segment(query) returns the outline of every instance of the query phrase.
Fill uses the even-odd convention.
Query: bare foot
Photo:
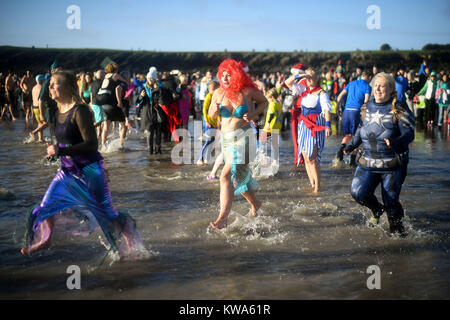
[[[37,141],[35,139],[35,135],[30,132],[29,135],[31,139],[32,143],[33,142]]]
[[[215,222],[211,222],[210,225],[213,228],[219,230],[223,228],[226,228],[227,226],[227,221],[221,220],[219,220]]]
[[[257,217],[258,215],[258,211],[262,204],[261,201],[257,200],[254,207],[253,205],[252,208],[250,210],[248,216],[254,218],[252,217]]]
[[[37,243],[37,244],[32,245],[29,247],[25,247],[21,249],[21,253],[24,255],[30,255],[33,253],[50,248],[51,242],[49,238],[47,241]]]

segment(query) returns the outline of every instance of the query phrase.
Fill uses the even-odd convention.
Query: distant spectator
[[[404,107],[407,105],[406,100],[406,92],[408,88],[408,80],[405,76],[405,71],[403,67],[400,67],[395,78],[396,86],[397,97],[397,101]]]
[[[425,97],[425,116],[427,123],[428,127],[432,127],[434,123],[434,120],[436,112],[436,108],[435,96],[437,85],[436,76],[436,72],[431,72],[430,76],[418,94],[419,96],[424,95]]]
[[[438,126],[441,127],[443,123],[443,119],[447,124],[447,114],[449,106],[449,102],[450,88],[448,82],[448,78],[447,74],[442,75],[442,80],[438,82],[436,93],[436,100],[438,104],[439,111],[438,116]]]

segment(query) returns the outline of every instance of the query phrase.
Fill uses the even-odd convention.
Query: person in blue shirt
[[[360,122],[360,115],[361,107],[368,102],[371,92],[371,88],[369,84],[371,79],[371,75],[368,71],[364,71],[361,76],[360,80],[351,81],[343,91],[338,95],[337,102],[338,105],[346,94],[347,98],[343,115],[343,127],[345,135],[341,142],[341,144],[336,157],[339,161],[343,161],[343,152],[348,142],[350,142],[358,127]],[[350,165],[356,166],[356,148],[351,156]]]
[[[414,139],[415,118],[411,111],[397,102],[397,95],[395,91],[395,81],[393,77],[385,73],[375,75],[374,89],[374,99],[369,101],[366,108],[362,113],[362,122],[350,144],[344,149],[346,154],[351,152],[361,145],[362,155],[358,162],[351,188],[351,195],[358,203],[370,209],[373,215],[370,219],[370,224],[377,225],[382,214],[386,211],[391,234],[405,235],[403,223],[404,210],[398,199],[407,174],[407,167],[409,160],[409,145]],[[374,194],[378,184],[381,184],[382,205]]]
[[[424,75],[424,76],[428,76],[428,75],[425,69],[428,68],[430,74],[432,72],[432,68],[431,64],[428,63],[426,59],[424,59],[423,62],[420,67],[419,72],[419,76]]]
[[[406,99],[406,92],[408,88],[409,83],[407,77],[405,77],[405,71],[403,67],[400,67],[395,78],[397,95],[397,101],[402,104],[402,105],[407,106]]]

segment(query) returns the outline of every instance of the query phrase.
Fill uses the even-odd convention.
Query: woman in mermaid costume
[[[89,107],[81,103],[75,76],[71,73],[66,71],[59,71],[52,75],[50,82],[50,93],[52,97],[58,104],[58,113],[55,133],[58,143],[57,145],[47,145],[47,157],[58,156],[61,161],[61,167],[49,187],[41,203],[29,213],[26,227],[25,240],[25,245],[21,250],[22,254],[29,255],[37,251],[49,248],[56,215],[69,209],[88,218],[91,222],[91,226],[99,225],[107,238],[112,250],[118,251],[117,241],[120,234],[124,236],[129,251],[141,248],[142,244],[133,217],[117,211],[112,206],[107,177],[102,157],[98,151],[97,137]]]
[[[217,76],[220,81],[220,88],[214,91],[211,104],[208,113],[210,117],[214,119],[221,115],[221,135],[222,151],[225,162],[220,179],[220,213],[216,221],[210,223],[212,228],[221,229],[227,227],[227,219],[231,208],[234,195],[241,194],[251,205],[249,216],[255,216],[262,203],[256,198],[255,191],[258,183],[252,178],[249,166],[249,156],[252,152],[256,152],[256,138],[250,126],[250,121],[258,119],[259,115],[267,108],[268,102],[263,93],[258,90],[256,86],[237,61],[228,58],[220,64]]]

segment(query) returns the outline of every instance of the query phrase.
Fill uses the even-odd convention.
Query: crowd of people
[[[211,164],[211,148],[220,143],[222,153],[216,156],[212,171],[205,179],[220,181],[220,215],[209,225],[215,229],[226,228],[228,215],[235,195],[242,195],[250,204],[249,216],[256,217],[261,204],[256,195],[257,184],[249,167],[249,149],[262,147],[270,137],[283,132],[291,132],[295,166],[304,165],[314,194],[320,191],[320,164],[326,138],[332,135],[331,122],[338,119],[344,130],[344,137],[337,148],[336,161],[343,161],[344,154],[350,154],[350,165],[357,167],[351,187],[351,194],[356,201],[372,211],[371,223],[378,224],[381,215],[386,212],[392,233],[404,234],[403,209],[399,201],[400,191],[406,177],[409,158],[408,146],[414,139],[415,123],[421,123],[430,129],[448,125],[449,97],[448,76],[444,71],[437,74],[425,59],[417,73],[400,66],[395,72],[384,72],[377,66],[365,70],[358,68],[352,73],[346,71],[340,60],[336,68],[308,68],[300,63],[293,66],[288,75],[277,73],[252,75],[244,62],[227,59],[221,63],[215,76],[212,69],[202,75],[198,72],[191,74],[176,70],[161,72],[152,66],[146,73],[132,75],[127,71],[120,71],[117,63],[112,62],[92,74],[88,72],[75,75],[62,69],[57,60],[51,65],[49,73],[33,76],[29,70],[20,80],[11,70],[2,81],[1,118],[16,121],[21,109],[27,125],[37,125],[29,134],[31,140],[43,141],[43,131],[48,127],[57,144],[48,144],[47,156],[61,158],[61,168],[40,205],[30,213],[27,231],[27,245],[21,250],[25,255],[49,246],[54,214],[72,206],[85,206],[93,213],[89,217],[98,220],[111,245],[115,247],[115,232],[124,235],[130,248],[139,243],[139,235],[132,218],[115,211],[112,206],[102,158],[98,150],[98,144],[103,150],[110,139],[111,128],[119,128],[120,148],[124,147],[128,128],[138,128],[147,136],[147,150],[150,155],[162,153],[162,144],[169,141],[182,142],[176,130],[180,128],[187,129],[190,120],[201,120],[203,124],[203,145],[197,165]],[[383,205],[375,198],[374,191],[381,184]],[[33,236],[39,226],[44,236],[35,244]],[[257,144],[253,147],[247,138],[254,136]],[[219,178],[216,174],[223,163],[223,168]],[[82,183],[77,189],[70,186]]]

